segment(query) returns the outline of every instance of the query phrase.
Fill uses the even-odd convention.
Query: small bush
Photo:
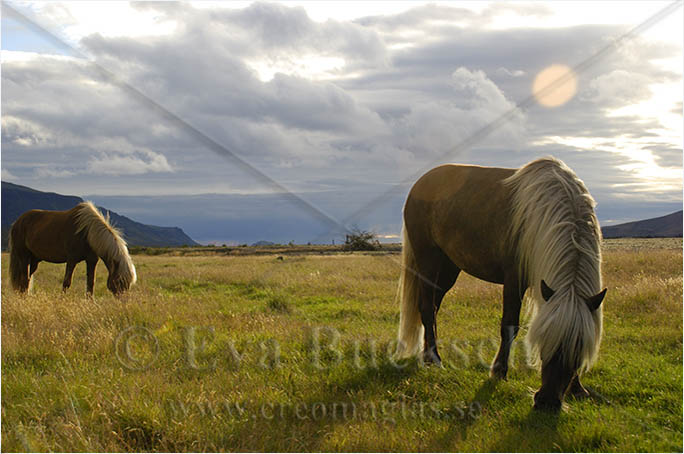
[[[355,251],[374,251],[380,249],[380,244],[374,232],[366,231],[357,228],[353,228],[351,233],[347,234],[345,239],[345,243],[343,247],[344,250]]]

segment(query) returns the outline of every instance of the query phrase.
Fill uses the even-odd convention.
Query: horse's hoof
[[[568,396],[570,397],[577,400],[582,400],[591,397],[591,394],[586,389],[582,388],[580,389],[574,389],[569,391]]]
[[[559,413],[562,407],[562,402],[558,399],[548,399],[543,397],[537,392],[534,397],[534,410],[544,412],[555,413]]]
[[[434,353],[425,353],[423,356],[423,363],[427,366],[433,366],[442,367],[442,363],[441,359],[438,354]]]
[[[611,402],[601,394],[590,388],[586,388],[582,387],[581,390],[576,389],[572,388],[568,391],[567,396],[574,399],[579,400],[591,399],[597,402],[609,405],[611,405]]]
[[[439,359],[432,359],[426,360],[428,359],[424,359],[424,361],[423,361],[425,366],[435,367],[442,368],[442,361]]]
[[[496,364],[493,364],[490,370],[490,377],[497,380],[507,380],[507,367]]]
[[[552,413],[556,414],[560,412],[562,405],[560,402],[556,403],[552,403],[548,402],[544,403],[535,403],[533,407],[535,411],[543,412]]]

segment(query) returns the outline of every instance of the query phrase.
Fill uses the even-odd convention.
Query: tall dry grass
[[[61,293],[63,266],[40,263],[32,295],[19,296],[7,287],[7,255],[2,257],[2,451],[471,451],[525,450],[635,451],[682,450],[682,251],[679,245],[635,242],[605,248],[604,281],[609,290],[605,305],[605,334],[598,363],[585,379],[606,401],[570,402],[567,411],[553,418],[531,412],[530,390],[539,386],[539,372],[527,367],[519,342],[508,382],[491,383],[486,369],[497,348],[502,288],[464,275],[447,295],[437,320],[445,368],[393,367],[387,352],[396,336],[398,312],[395,296],[399,268],[397,256],[361,254],[278,256],[134,256],[140,280],[124,300],[117,300],[105,289],[106,268],[99,266],[94,302],[85,297],[85,265],[77,267],[71,291]],[[117,358],[117,340],[128,327],[142,327],[155,337],[159,351],[140,337],[129,345],[134,357],[154,360],[145,370],[133,370]],[[298,418],[293,412],[299,404],[307,407],[354,404],[377,413],[355,418]],[[262,406],[287,410],[269,419],[259,412]],[[249,410],[244,414],[226,411],[235,403],[244,403]],[[402,406],[415,410],[424,404],[425,415],[415,411],[404,418]],[[333,350],[327,343],[337,336],[340,343]],[[313,348],[317,338],[324,343],[321,352]]]

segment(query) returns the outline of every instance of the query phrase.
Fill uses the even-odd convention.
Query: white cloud
[[[136,7],[135,2],[105,1],[56,2],[34,2],[23,2],[23,11],[33,15],[38,23],[51,29],[55,27],[61,31],[60,35],[77,46],[80,39],[91,34],[96,33],[109,37],[122,36],[135,37],[169,35],[175,31],[176,24],[151,10]]]
[[[35,169],[35,173],[36,177],[41,178],[45,178],[49,177],[54,178],[65,178],[74,176],[77,173],[71,170],[46,167],[39,167]]]
[[[306,54],[299,56],[290,56],[250,59],[246,60],[247,65],[256,71],[260,80],[266,82],[272,80],[277,73],[291,75],[318,80],[336,77],[343,69],[346,63],[344,59],[339,57],[331,57],[321,56],[314,54]]]
[[[521,77],[525,75],[525,71],[519,69],[515,70],[510,70],[506,68],[502,67],[499,67],[496,71],[497,75],[505,76],[510,77]]]
[[[164,172],[173,172],[172,168],[164,156],[158,153],[150,151],[139,151],[135,153],[127,154],[102,152],[98,157],[94,157],[89,160],[87,164],[87,171],[97,174],[104,175],[137,175],[149,173]]]
[[[53,138],[50,130],[42,127],[29,119],[11,115],[2,115],[2,141],[12,143],[21,147],[30,147],[43,144],[50,143]]]
[[[430,162],[454,151],[456,146],[469,136],[512,109],[514,105],[482,71],[473,71],[460,67],[451,74],[452,92],[446,92],[442,98],[411,105],[409,113],[398,120],[391,131],[394,137],[393,142],[397,148],[405,148],[415,153],[418,157],[418,162]],[[516,112],[505,125],[483,141],[486,145],[495,147],[504,142],[508,148],[521,141],[524,131],[525,116],[520,112]]]
[[[590,81],[589,86],[589,90],[582,96],[586,99],[597,104],[610,107],[630,105],[639,101],[650,98],[651,92],[648,87],[653,81],[645,75],[627,71],[623,69],[618,69],[608,73],[602,74]]]
[[[8,169],[2,168],[1,173],[1,178],[3,181],[14,180],[16,181],[18,178],[9,171]]]

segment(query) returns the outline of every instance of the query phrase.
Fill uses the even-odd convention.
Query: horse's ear
[[[541,280],[541,293],[544,300],[547,301],[554,295],[555,291],[550,288],[545,282],[544,280]]]
[[[604,288],[601,292],[596,295],[589,298],[586,302],[591,312],[593,312],[599,308],[606,294],[608,288]]]

